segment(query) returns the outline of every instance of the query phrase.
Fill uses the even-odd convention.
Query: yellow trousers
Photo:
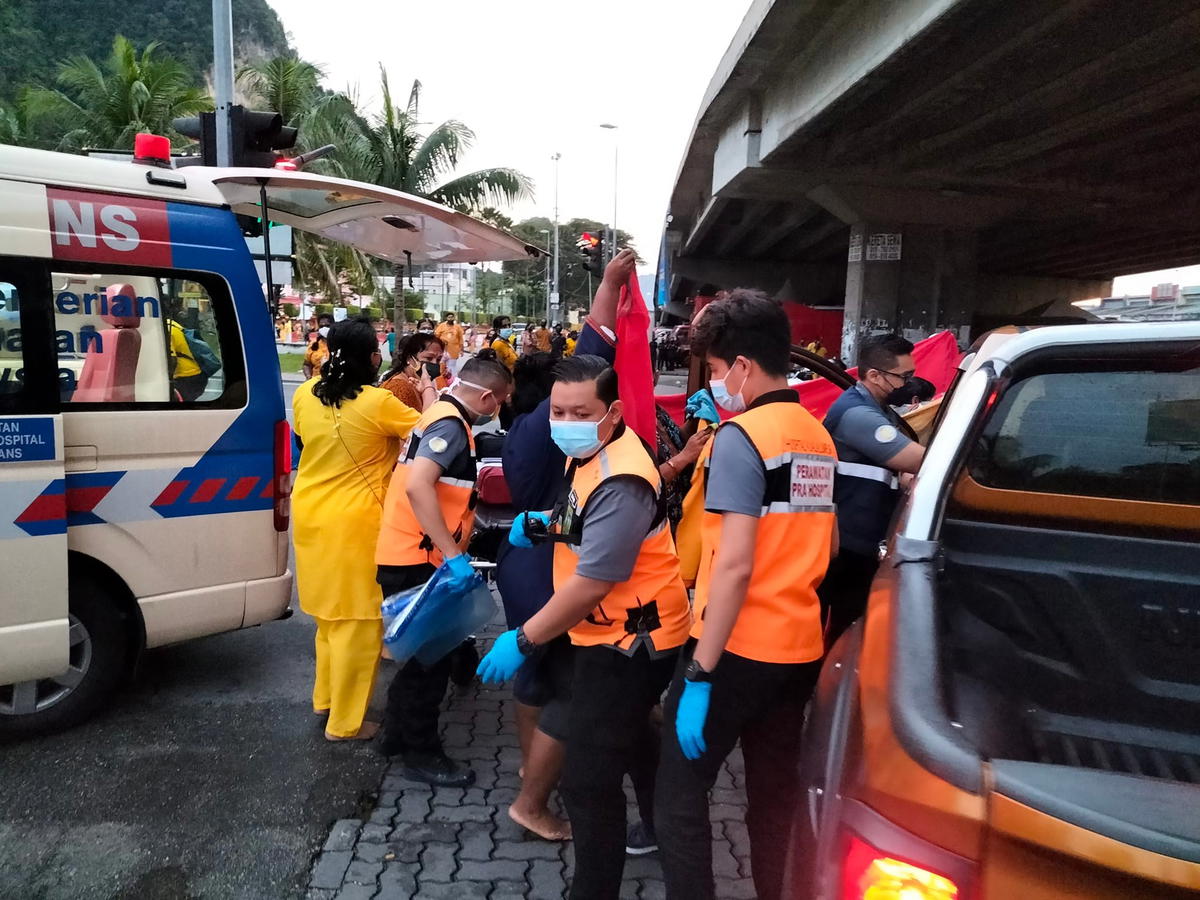
[[[316,670],[313,692],[314,711],[330,710],[325,733],[337,737],[349,737],[355,735],[362,724],[372,695],[380,657],[382,634],[381,619],[361,620],[328,620],[316,618],[317,627],[315,640]]]

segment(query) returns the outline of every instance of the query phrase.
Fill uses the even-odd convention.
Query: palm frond
[[[469,149],[474,139],[474,133],[463,123],[451,120],[437,127],[423,140],[412,156],[403,183],[403,189],[411,193],[427,194],[435,185],[442,174],[451,171],[456,167],[461,153]]]
[[[510,204],[520,200],[533,199],[533,181],[522,173],[512,168],[489,168],[460,176],[439,186],[427,195],[433,200],[455,208],[478,209],[487,205]]]

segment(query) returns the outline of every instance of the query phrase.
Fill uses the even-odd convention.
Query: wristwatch
[[[517,628],[516,638],[517,646],[520,653],[524,656],[528,656],[533,653],[537,645],[530,640],[525,633],[523,626]]]
[[[712,677],[712,673],[704,669],[698,661],[693,658],[686,667],[684,675],[686,681],[702,683],[711,683]]]

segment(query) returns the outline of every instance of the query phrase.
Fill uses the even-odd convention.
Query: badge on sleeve
[[[890,443],[898,437],[898,431],[893,425],[882,425],[877,428],[874,433],[874,437],[877,442],[885,444]]]
[[[436,436],[430,439],[429,444],[430,449],[435,453],[439,454],[445,452],[448,447],[448,442],[444,438]]]

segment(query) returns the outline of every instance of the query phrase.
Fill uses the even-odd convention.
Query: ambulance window
[[[76,404],[100,404],[124,406],[197,404],[240,405],[244,384],[236,319],[224,282],[212,276],[111,269],[107,271],[56,271],[51,274],[60,397],[67,409]],[[237,361],[227,367],[226,357]]]
[[[20,308],[20,292],[14,283],[0,279],[0,409],[11,408],[16,397],[22,393],[24,384],[24,360],[21,335]]]

